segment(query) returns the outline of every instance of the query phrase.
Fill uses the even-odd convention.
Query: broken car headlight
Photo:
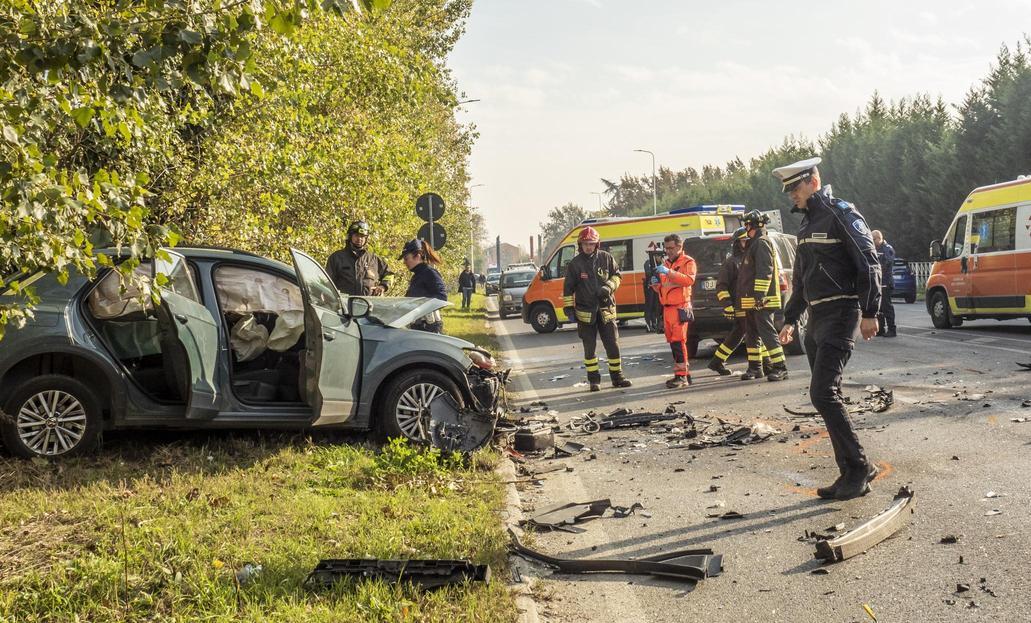
[[[465,349],[465,352],[475,366],[481,369],[488,370],[492,370],[495,366],[495,362],[492,356],[488,352],[478,349]]]

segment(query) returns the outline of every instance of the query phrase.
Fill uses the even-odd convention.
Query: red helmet
[[[578,243],[587,242],[596,243],[600,243],[600,235],[597,230],[587,225],[579,234],[578,239]]]

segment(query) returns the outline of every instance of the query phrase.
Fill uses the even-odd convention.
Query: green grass
[[[444,319],[444,333],[464,339],[476,345],[487,349],[496,357],[500,351],[496,337],[486,321],[486,311],[485,302],[487,297],[483,294],[475,293],[472,298],[469,310],[461,310],[461,294],[451,294],[449,299],[454,305],[442,311]]]
[[[365,446],[316,444],[301,435],[215,434],[194,434],[172,441],[134,437],[110,444],[97,455],[51,463],[0,458],[0,621],[455,621],[502,621],[514,618],[514,605],[505,585],[505,538],[498,514],[503,502],[503,488],[491,470],[497,455],[483,451],[470,464],[393,444],[379,453]],[[491,585],[474,584],[427,593],[383,582],[344,583],[325,593],[304,589],[303,579],[319,559],[352,557],[413,558],[467,558],[491,564],[498,576]],[[248,562],[264,568],[253,580],[238,586],[235,572]]]

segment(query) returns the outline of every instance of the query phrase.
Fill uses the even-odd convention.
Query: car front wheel
[[[936,291],[932,297],[930,309],[932,320],[932,324],[939,329],[945,329],[962,326],[962,319],[953,316],[950,309],[948,299],[945,293],[941,291]]]
[[[0,435],[9,451],[15,455],[26,458],[51,458],[80,454],[93,449],[99,440],[102,423],[100,404],[93,391],[77,379],[62,375],[46,375],[26,381],[12,393],[4,408],[5,415],[0,418]]]
[[[537,333],[549,333],[555,331],[558,326],[557,316],[552,308],[546,304],[542,304],[532,308],[529,314],[530,324]]]
[[[413,369],[402,373],[390,381],[379,409],[379,432],[387,438],[402,437],[414,441],[429,442],[430,403],[438,396],[444,393],[449,393],[461,408],[464,403],[461,392],[455,382],[448,376],[435,370],[425,369]]]

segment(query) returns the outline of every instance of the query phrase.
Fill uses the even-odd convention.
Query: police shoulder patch
[[[853,205],[850,203],[841,199],[834,199],[834,205],[838,208],[844,211],[849,211],[853,209]]]
[[[870,231],[867,225],[863,219],[857,219],[852,222],[852,227],[859,233],[863,235],[869,235]]]

